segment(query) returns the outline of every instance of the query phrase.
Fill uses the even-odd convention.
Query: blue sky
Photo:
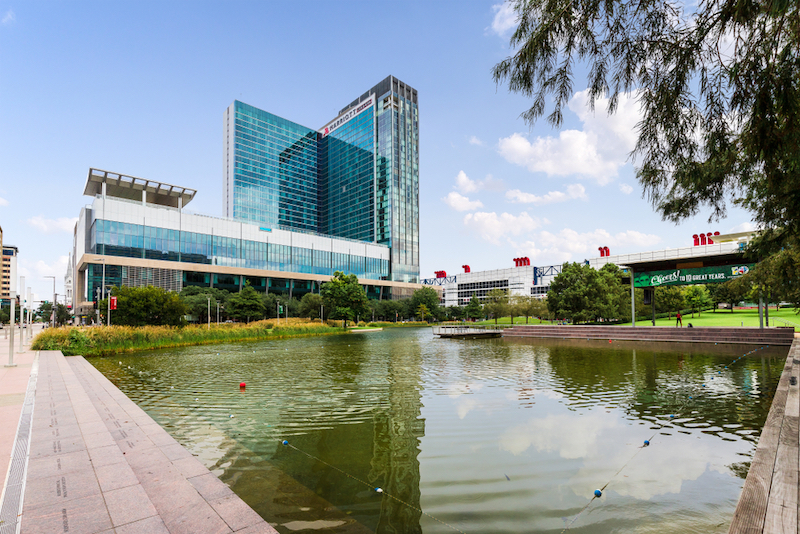
[[[642,194],[627,156],[635,139],[638,109],[633,95],[615,116],[607,117],[601,102],[591,115],[580,92],[587,84],[578,70],[575,96],[560,131],[542,121],[531,128],[519,118],[530,102],[491,81],[491,67],[510,54],[508,40],[514,24],[508,8],[497,1],[452,1],[362,2],[358,1],[254,2],[24,2],[0,0],[0,221],[7,243],[20,247],[19,269],[40,299],[52,292],[52,282],[42,277],[56,274],[61,293],[74,220],[89,198],[81,196],[89,167],[93,167],[193,188],[199,191],[188,210],[221,216],[223,112],[235,98],[309,127],[320,127],[354,99],[390,73],[418,90],[420,115],[420,200],[422,277],[433,277],[435,269],[457,274],[466,263],[475,271],[513,266],[512,258],[528,255],[535,266],[596,257],[598,246],[609,246],[612,254],[690,246],[692,233],[751,229],[749,215],[733,209],[726,220],[710,225],[705,214],[678,226],[661,221]]]

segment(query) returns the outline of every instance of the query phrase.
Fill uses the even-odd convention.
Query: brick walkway
[[[21,521],[21,534],[50,532],[90,533],[273,533],[277,532],[146,414],[82,357],[64,357],[57,351],[39,353],[30,450]]]

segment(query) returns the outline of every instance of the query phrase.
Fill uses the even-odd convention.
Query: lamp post
[[[217,303],[217,325],[219,325],[220,319],[219,314],[220,316],[220,305],[218,301]]]
[[[55,328],[56,322],[56,311],[57,307],[56,302],[56,291],[55,287],[56,283],[56,276],[44,276],[44,278],[53,278],[53,299],[51,308],[51,312],[52,322],[51,326]]]
[[[210,297],[207,297],[208,302],[207,319],[207,329],[210,330]]]

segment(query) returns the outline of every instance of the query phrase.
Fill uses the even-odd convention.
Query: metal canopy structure
[[[715,243],[710,245],[702,245],[624,255],[608,256],[593,259],[588,262],[593,268],[598,269],[606,264],[611,263],[628,270],[630,278],[632,325],[636,326],[636,320],[634,290],[634,281],[636,273],[666,271],[670,270],[677,271],[686,270],[690,271],[713,267],[730,266],[744,262],[744,245],[754,236],[755,232],[744,232],[739,233],[713,236]],[[655,298],[653,293],[653,317],[652,321],[655,325]],[[758,313],[762,314],[763,304],[760,300]],[[687,285],[680,282],[678,285]],[[763,318],[761,322],[763,329]]]
[[[121,198],[136,201],[144,201],[151,204],[181,208],[190,202],[196,194],[196,190],[183,187],[96,169],[90,167],[84,192],[88,196],[97,196],[103,194],[103,187],[105,183],[105,194],[110,197]]]
[[[590,265],[597,269],[608,263],[612,263],[620,267],[629,267],[636,272],[675,269],[682,269],[728,265],[742,261],[743,255],[743,248],[740,242],[731,240],[710,245],[703,245],[632,254],[601,257],[589,260]]]

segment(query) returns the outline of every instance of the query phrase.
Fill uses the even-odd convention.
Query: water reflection
[[[281,532],[382,533],[447,533],[558,532],[588,503],[592,490],[614,479],[605,494],[570,530],[578,532],[724,532],[729,521],[787,351],[770,349],[725,368],[739,353],[738,348],[671,345],[604,345],[594,342],[473,340],[465,341],[438,340],[424,329],[168,350],[92,362]],[[641,451],[642,440],[651,437],[653,445]],[[284,438],[300,451],[280,445]],[[240,381],[248,382],[245,393],[238,390]]]

